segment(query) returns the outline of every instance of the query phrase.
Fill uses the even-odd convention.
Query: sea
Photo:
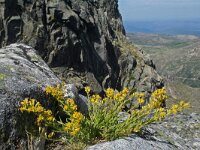
[[[200,37],[200,19],[198,20],[180,20],[182,21],[173,20],[157,21],[159,20],[151,21],[124,21],[124,25],[127,33],[135,32],[152,33],[162,34],[177,35],[195,35]]]

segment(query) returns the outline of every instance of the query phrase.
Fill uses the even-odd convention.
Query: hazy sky
[[[119,0],[119,7],[124,21],[144,20],[180,20],[197,19],[197,17],[200,21],[200,0]]]

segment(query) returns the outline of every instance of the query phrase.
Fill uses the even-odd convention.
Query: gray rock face
[[[144,139],[137,136],[131,135],[133,136],[122,139],[117,140],[110,142],[108,142],[92,146],[87,149],[88,150],[162,150],[168,150],[175,149],[177,148],[173,146],[168,143],[155,141],[147,140]]]
[[[135,58],[128,57],[126,62],[129,66],[128,71],[118,63],[120,53],[118,48],[112,44],[118,33],[125,34],[122,22],[121,16],[118,10],[118,0],[47,0],[0,0],[0,47],[16,42],[22,42],[35,48],[46,62],[51,66],[57,75],[68,83],[75,83],[82,86],[86,85],[90,85],[95,92],[101,92],[104,87],[111,87],[119,89],[124,86],[126,86],[130,76],[121,77],[125,74],[119,74],[124,71],[127,76],[131,72],[132,76],[136,75],[136,78],[131,80],[129,87],[133,87],[139,84],[143,87],[146,83],[142,83],[143,80],[151,84],[144,87],[149,87],[149,91],[158,87],[154,87],[155,82],[161,83],[160,79],[151,74],[153,71],[146,71],[152,69],[152,67],[145,67],[147,63],[142,66],[136,65],[131,61]],[[137,73],[132,74],[132,70]],[[144,77],[149,76],[148,80]]]
[[[144,56],[140,51],[137,51],[137,58],[134,57],[128,53],[124,55],[120,56],[119,63],[120,67],[120,71],[121,83],[122,87],[127,87],[130,89],[136,88],[138,92],[145,92],[147,95],[151,93],[155,90],[164,86],[163,80],[161,76],[157,74],[154,64],[153,65],[152,61],[145,57]]]
[[[90,150],[161,150],[159,149],[166,150],[199,150],[200,148],[200,127],[199,129],[200,118],[198,114],[194,114],[188,115],[180,114],[175,117],[172,117],[166,120],[161,123],[154,124],[149,126],[145,129],[142,137],[140,137],[136,135],[132,135],[129,137],[109,142],[107,142],[88,147],[87,149]]]
[[[119,67],[112,62],[118,62],[115,54],[113,45],[111,44],[116,32],[124,33],[124,29],[122,24],[121,17],[118,11],[118,0],[100,0],[98,1],[90,0],[29,0],[1,0],[0,5],[0,47],[16,42],[22,42],[35,48],[51,67],[57,67],[64,66],[68,73],[69,68],[74,68],[73,76],[76,76],[75,71],[84,72],[84,76],[87,78],[89,83],[94,82],[101,91],[101,83],[107,75],[114,77],[108,81],[113,84],[118,75]]]
[[[15,149],[15,146],[24,143],[20,140],[24,137],[24,131],[21,131],[22,126],[25,122],[18,109],[20,101],[27,97],[37,98],[37,99],[41,97],[41,93],[43,88],[48,85],[53,85],[57,84],[61,82],[53,73],[48,66],[36,52],[32,47],[21,44],[12,44],[12,45],[0,49],[0,109],[0,149]],[[30,123],[34,120],[30,118]]]
[[[154,124],[150,125],[147,129],[148,133],[147,131],[148,135],[149,133],[153,135],[154,134],[157,139],[165,140],[173,145],[175,145],[178,149],[187,150],[193,150],[191,149],[199,150],[200,148],[200,118],[199,114],[195,113],[191,113],[193,114],[179,114],[175,116],[173,116],[165,120],[159,124]]]

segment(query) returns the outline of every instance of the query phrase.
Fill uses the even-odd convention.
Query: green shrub
[[[189,104],[182,101],[178,104],[173,105],[171,108],[167,109],[163,108],[162,105],[168,97],[164,88],[154,91],[151,96],[149,102],[145,104],[144,95],[143,93],[132,93],[125,87],[121,92],[117,92],[110,88],[105,91],[105,96],[101,98],[98,94],[90,95],[90,87],[85,88],[88,98],[88,114],[84,115],[77,110],[77,106],[73,99],[65,99],[64,94],[62,89],[59,85],[55,87],[49,86],[45,89],[46,96],[51,99],[53,98],[57,101],[59,106],[61,110],[65,115],[59,116],[58,113],[53,112],[52,110],[46,109],[38,102],[34,99],[27,98],[21,102],[20,111],[25,112],[31,113],[36,115],[36,123],[39,127],[40,134],[44,134],[45,138],[49,139],[56,140],[56,137],[62,137],[62,139],[57,139],[64,141],[73,143],[78,142],[89,144],[101,141],[113,140],[121,137],[130,135],[131,133],[138,132],[145,126],[154,122],[160,121],[170,115],[175,114],[181,111],[185,108],[188,108]],[[125,109],[126,105],[130,103],[133,99],[137,100],[137,103],[131,107],[127,112]],[[119,115],[123,113],[126,115]]]

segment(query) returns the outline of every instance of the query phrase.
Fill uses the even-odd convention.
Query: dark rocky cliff
[[[117,0],[112,0],[108,1],[104,0],[97,1],[93,0],[48,0],[2,0],[0,6],[1,13],[0,22],[0,43],[1,47],[16,42],[22,42],[35,48],[51,67],[58,67],[62,66],[68,68],[72,68],[76,71],[81,72],[88,72],[86,76],[95,83],[101,83],[108,74],[111,76],[113,81],[117,80],[119,69],[117,65],[117,59],[114,48],[111,41],[116,37],[115,32],[119,32],[124,33],[124,30],[118,9]]]
[[[123,67],[119,62],[121,54],[118,47],[113,45],[113,40],[118,38],[117,33],[124,35],[125,33],[120,14],[118,10],[118,0],[55,0],[0,0],[0,47],[17,42],[24,43],[31,46],[37,50],[42,57],[53,69],[57,73],[59,77],[69,82],[77,83],[79,85],[90,85],[96,92],[100,92],[102,88],[110,86],[119,89],[125,84],[121,81],[123,73],[127,74],[137,68],[137,58],[123,57],[123,64],[128,64]],[[143,67],[136,71],[138,75],[130,85],[131,88],[137,85],[136,82],[140,82],[143,77],[140,76],[148,76],[148,81],[150,84],[148,88],[150,91],[158,86],[162,85],[158,76],[153,71],[144,71],[145,66],[149,66],[144,60]],[[158,81],[158,85],[154,84],[152,86],[151,82]],[[131,67],[127,70],[126,66],[130,63]],[[143,72],[148,72],[144,74]]]

